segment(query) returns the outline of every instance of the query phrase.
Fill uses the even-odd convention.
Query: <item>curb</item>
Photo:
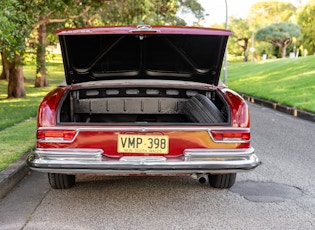
[[[30,152],[26,152],[21,158],[11,165],[6,169],[0,172],[0,199],[4,198],[8,193],[19,181],[25,177],[30,170],[26,164],[26,158],[29,153]],[[246,101],[279,111],[293,116],[302,119],[310,121],[315,122],[315,114],[309,112],[286,106],[273,102],[258,98],[243,94],[240,94]]]
[[[0,172],[0,199],[4,198],[17,183],[25,177],[30,170],[26,164],[26,158],[29,153],[30,152],[27,152],[18,160],[10,165],[4,170]]]
[[[288,114],[301,119],[310,121],[315,122],[315,114],[313,114],[313,113],[301,110],[291,107],[287,106],[274,102],[269,101],[251,96],[244,94],[240,94],[245,100],[250,102],[256,104],[269,108],[273,109],[280,112]]]

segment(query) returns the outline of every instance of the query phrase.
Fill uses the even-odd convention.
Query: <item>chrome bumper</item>
[[[32,170],[44,172],[57,173],[77,174],[81,173],[92,174],[110,174],[114,175],[129,174],[182,174],[205,173],[232,173],[251,170],[260,165],[260,161],[254,153],[254,148],[246,149],[186,149],[183,156],[175,158],[167,158],[163,156],[125,156],[118,159],[103,156],[103,151],[100,149],[37,149],[27,157],[27,163]]]

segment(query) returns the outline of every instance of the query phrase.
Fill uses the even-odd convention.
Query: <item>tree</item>
[[[298,22],[300,26],[301,24],[302,38],[303,36],[302,43],[303,47],[307,49],[310,53],[315,53],[315,17],[314,19],[315,11],[315,0],[311,0],[308,4],[305,5],[303,9],[299,12],[298,17]]]
[[[282,58],[286,57],[286,50],[288,46],[292,43],[293,39],[293,37],[298,38],[302,37],[301,36],[301,31],[299,26],[295,24],[291,23],[282,22],[280,23],[275,23],[260,30],[256,33],[256,39],[260,41],[263,41],[268,42],[279,48],[281,52],[281,56]]]
[[[295,19],[296,11],[297,10],[295,6],[290,3],[286,2],[271,1],[265,2],[259,2],[253,5],[250,10],[247,18],[248,20],[249,25],[252,30],[257,30],[261,28],[265,27],[273,23],[286,22],[296,23]]]
[[[107,25],[137,25],[141,24],[158,25],[185,25],[185,21],[176,14],[180,11],[184,14],[187,13],[191,13],[199,20],[203,19],[204,15],[204,10],[198,2],[197,0],[145,0],[147,1],[139,0],[124,0],[120,1],[108,1],[103,3],[103,7],[99,7],[94,11],[90,11],[90,16],[85,19],[86,25],[100,25],[98,24]]]
[[[25,39],[29,37],[34,20],[36,20],[36,14],[29,14],[30,9],[35,6],[35,2],[27,0],[2,0],[0,11],[0,49],[2,57],[3,71],[1,75],[3,79],[8,79],[8,97],[23,97],[26,95],[24,87],[24,78],[22,66],[22,59],[23,53],[26,47],[25,43]]]
[[[248,50],[249,42],[252,36],[253,32],[250,30],[248,22],[246,19],[230,17],[230,28],[233,33],[232,39],[242,50],[242,54],[244,57],[244,62],[247,62],[248,60]]]
[[[79,3],[75,0],[38,0],[37,5],[35,10],[39,13],[38,21],[35,27],[37,32],[36,41],[35,48],[36,46],[36,70],[35,87],[41,87],[48,86],[48,79],[46,69],[46,34],[47,24],[60,22],[64,22],[70,18],[78,18],[85,14],[91,7],[85,4]]]

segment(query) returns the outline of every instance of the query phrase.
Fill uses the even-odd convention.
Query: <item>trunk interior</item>
[[[179,124],[184,125],[209,124],[213,125],[218,124],[228,124],[230,120],[228,107],[223,97],[217,91],[184,89],[174,88],[151,88],[130,87],[126,88],[108,88],[74,89],[70,90],[64,97],[59,105],[57,121],[64,125],[70,125],[74,123],[81,125],[144,125],[168,125]]]

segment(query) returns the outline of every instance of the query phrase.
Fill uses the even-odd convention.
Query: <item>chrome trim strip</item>
[[[71,149],[64,151],[66,149],[37,149],[28,156],[27,162],[31,169],[44,172],[66,173],[115,174],[174,174],[185,173],[189,174],[196,173],[231,173],[251,170],[255,168],[261,163],[255,154],[253,148],[248,149],[234,149],[230,150],[226,149],[189,149],[185,150],[184,156],[175,158],[168,158],[156,156],[139,156],[123,157],[118,159],[101,156],[102,150],[96,149]]]
[[[254,149],[255,148],[251,147],[247,149],[185,149],[184,152],[185,159],[190,160],[196,158],[198,159],[203,158],[208,158],[208,156],[219,158],[227,158],[231,157],[231,158],[244,156],[248,156],[254,153]]]
[[[41,127],[37,128],[40,130],[44,129],[55,130],[77,130],[78,132],[83,131],[111,131],[115,132],[120,131],[128,131],[143,132],[164,131],[201,131],[222,130],[229,130],[246,131],[250,132],[250,128],[226,127],[218,126],[198,126],[200,127],[194,126],[187,127],[183,126],[169,127],[165,126],[161,127],[155,126],[148,127],[150,126],[138,126],[132,127],[128,126],[106,127],[103,126],[99,127],[82,127],[74,126],[76,127],[68,126],[54,126],[52,127]]]
[[[249,143],[251,140],[235,140],[225,141],[227,140],[219,141],[215,140],[211,134],[211,130],[230,130],[250,132],[250,128],[223,127],[210,127],[212,128],[206,127],[164,127],[132,127],[128,126],[126,127],[122,126],[114,127],[79,127],[74,128],[61,126],[63,127],[41,127],[37,130],[76,130],[76,134],[72,141],[64,141],[56,139],[46,140],[37,140],[38,142],[43,143],[73,143],[77,137],[80,131],[93,132],[98,132],[102,131],[106,132],[110,131],[113,132],[117,132],[124,131],[128,132],[132,131],[141,133],[159,131],[157,132],[166,131],[191,131],[189,132],[198,131],[206,131],[213,142],[218,143]]]
[[[124,156],[119,159],[120,162],[151,162],[166,162],[167,160],[168,159],[162,156]]]
[[[44,149],[40,148],[37,148],[34,153],[39,158],[55,160],[56,159],[65,160],[77,160],[98,161],[102,160],[103,149],[102,151],[102,149],[76,148],[48,148]]]

